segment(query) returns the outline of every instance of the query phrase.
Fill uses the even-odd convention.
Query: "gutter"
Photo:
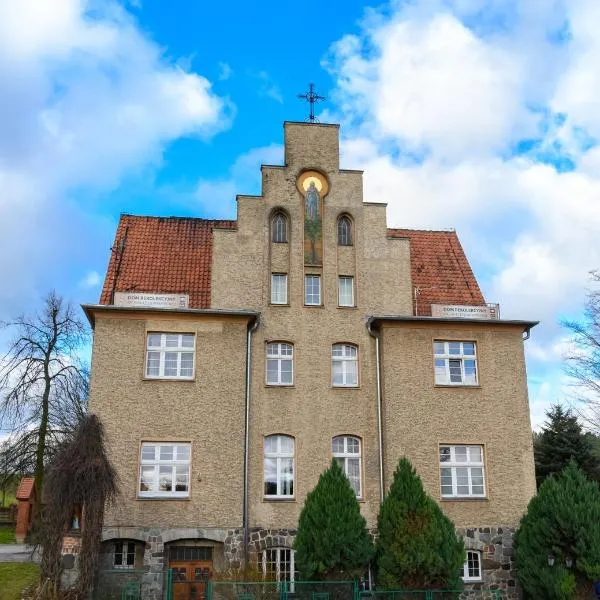
[[[373,329],[374,318],[370,317],[367,321],[367,329],[370,335],[375,338],[376,346],[376,392],[377,412],[378,434],[379,458],[380,499],[381,504],[384,500],[384,480],[383,457],[382,413],[381,375],[380,356],[380,334]]]
[[[246,369],[245,398],[245,413],[244,436],[244,467],[243,500],[243,519],[244,541],[244,580],[248,581],[248,555],[249,533],[249,433],[251,386],[251,349],[252,335],[259,325],[259,318],[257,317],[248,325],[247,332]]]

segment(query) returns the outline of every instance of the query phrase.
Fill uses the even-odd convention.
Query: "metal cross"
[[[316,102],[320,101],[324,101],[326,98],[317,94],[314,90],[314,84],[310,83],[308,92],[303,94],[299,94],[296,96],[300,99],[305,100],[310,104],[310,112],[308,118],[305,120],[312,123],[318,122],[318,120],[315,116],[314,111],[314,106]]]

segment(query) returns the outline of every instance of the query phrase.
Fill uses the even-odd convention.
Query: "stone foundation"
[[[489,600],[495,600],[499,597],[503,600],[517,600],[521,598],[520,591],[516,582],[516,568],[514,560],[513,540],[516,528],[504,527],[481,527],[479,528],[471,528],[457,529],[457,533],[464,539],[466,550],[475,550],[481,552],[482,572],[482,582],[465,583],[465,591],[462,597],[466,599]]]

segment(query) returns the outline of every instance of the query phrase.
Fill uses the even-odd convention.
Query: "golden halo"
[[[297,184],[298,189],[303,196],[309,188],[311,182],[314,183],[321,196],[324,197],[328,192],[328,181],[322,174],[316,171],[305,171],[298,177]]]

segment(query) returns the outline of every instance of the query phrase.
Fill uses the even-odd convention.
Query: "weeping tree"
[[[103,427],[96,415],[88,415],[83,419],[71,438],[62,443],[47,467],[44,516],[41,534],[42,551],[40,596],[44,600],[51,600],[60,588],[62,538],[70,528],[76,507],[82,508],[83,518],[81,529],[81,546],[78,558],[78,576],[73,592],[74,596],[79,599],[87,598],[92,588],[98,565],[101,542],[101,533],[105,506],[114,501],[117,493],[117,476],[105,452]]]
[[[78,353],[88,340],[88,329],[76,314],[74,308],[53,292],[45,297],[41,311],[33,315],[23,315],[0,325],[12,333],[13,337],[7,351],[0,359],[0,426],[11,430],[7,453],[14,472],[33,473],[36,479],[36,515],[40,509],[44,483],[44,465],[49,457],[49,453],[79,422],[85,412],[88,381],[88,370],[81,365]]]

